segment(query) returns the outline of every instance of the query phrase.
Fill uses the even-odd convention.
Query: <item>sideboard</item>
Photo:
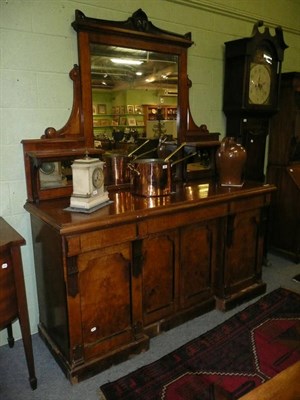
[[[246,300],[264,292],[267,288],[261,278],[265,235],[270,201],[275,185],[246,182],[242,188],[222,187],[214,180],[188,183],[177,183],[173,194],[166,196],[148,198],[131,194],[129,190],[112,191],[109,195],[112,203],[90,214],[68,211],[69,197],[26,203],[25,208],[30,214],[31,220],[40,317],[39,332],[69,380],[75,383],[97,373],[115,363],[121,362],[131,355],[148,349],[151,337],[215,308],[225,311]]]

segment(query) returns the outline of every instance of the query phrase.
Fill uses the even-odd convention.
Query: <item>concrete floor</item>
[[[71,385],[58,366],[46,347],[37,334],[33,335],[33,343],[36,373],[38,381],[38,388],[32,392],[28,382],[28,375],[22,341],[17,341],[12,349],[7,346],[0,347],[0,400],[99,400],[99,387],[106,382],[115,380],[140,367],[155,361],[161,357],[216,326],[258,299],[256,298],[237,307],[233,310],[224,313],[217,310],[212,311],[160,335],[151,340],[149,351],[136,356],[127,361],[113,367],[87,380],[75,385]],[[267,284],[267,293],[281,286],[300,293],[300,283],[293,281],[293,277],[300,272],[300,265],[269,253],[269,265],[263,268],[263,279]]]

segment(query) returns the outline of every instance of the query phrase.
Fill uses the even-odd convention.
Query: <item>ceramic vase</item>
[[[243,186],[244,180],[243,181],[244,169],[245,165],[247,156],[245,148],[241,144],[236,143],[235,138],[231,137],[225,137],[221,142],[220,146],[216,153],[216,165],[218,173],[221,186],[238,187]]]

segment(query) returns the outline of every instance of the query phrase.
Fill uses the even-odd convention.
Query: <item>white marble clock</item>
[[[70,207],[89,210],[105,202],[109,201],[108,192],[104,190],[104,174],[103,170],[104,162],[94,158],[86,157],[85,158],[74,160],[72,167],[73,192],[70,201]]]

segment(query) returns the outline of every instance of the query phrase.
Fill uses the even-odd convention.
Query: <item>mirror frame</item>
[[[87,17],[80,11],[76,9],[75,16],[75,21],[71,24],[77,33],[78,41],[78,52],[81,78],[82,112],[83,129],[86,141],[88,146],[93,146],[94,137],[93,130],[92,95],[91,70],[91,63],[90,42],[94,43],[122,47],[152,51],[163,53],[178,55],[178,73],[179,77],[178,82],[177,131],[178,143],[184,142],[187,129],[188,89],[187,66],[187,49],[193,44],[190,33],[183,35],[172,33],[158,28],[151,23],[145,13],[142,9],[138,9],[125,21],[120,22],[96,19]]]
[[[70,140],[74,148],[83,147],[94,147],[92,96],[91,69],[90,42],[108,45],[114,45],[118,47],[134,48],[176,55],[178,59],[178,93],[177,116],[177,140],[178,144],[185,142],[195,142],[214,141],[218,140],[219,133],[210,133],[204,124],[197,126],[194,121],[190,111],[189,102],[189,88],[193,85],[187,74],[187,50],[193,43],[190,32],[182,35],[171,32],[158,28],[149,21],[147,16],[142,9],[138,9],[125,21],[118,21],[104,20],[86,17],[80,10],[75,10],[75,19],[71,25],[77,33],[78,56],[79,64],[74,66],[70,73],[70,77],[73,81],[73,104],[70,116],[66,124],[59,131],[52,127],[46,128],[44,134],[40,139],[52,139],[51,146],[57,148],[64,146],[63,139]],[[57,146],[53,143],[57,141]]]

